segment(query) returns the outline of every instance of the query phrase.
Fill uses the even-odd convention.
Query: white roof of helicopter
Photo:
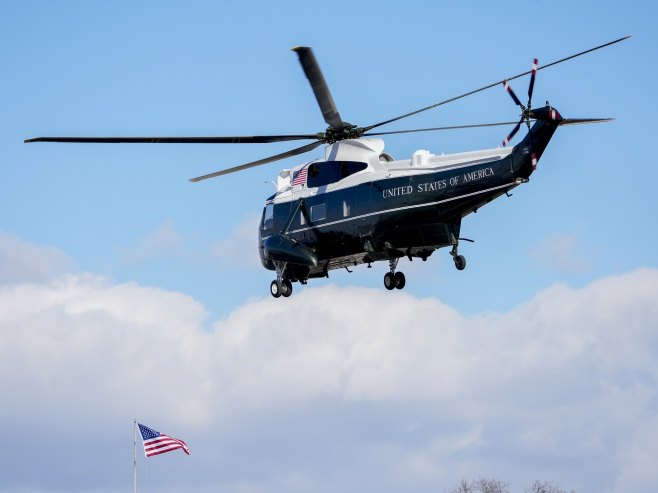
[[[510,147],[472,151],[459,153],[435,155],[426,150],[415,151],[410,159],[387,161],[379,159],[385,148],[384,140],[377,138],[344,140],[325,146],[325,161],[354,161],[367,163],[368,167],[337,182],[318,188],[310,188],[305,185],[291,185],[292,178],[306,166],[314,162],[323,162],[317,159],[282,171],[278,174],[276,183],[277,191],[273,201],[278,203],[313,195],[315,196],[320,189],[321,193],[350,187],[364,182],[398,176],[433,173],[441,169],[449,169],[473,165],[505,158],[514,150]]]

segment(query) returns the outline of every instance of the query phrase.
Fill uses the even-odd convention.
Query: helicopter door
[[[368,215],[367,218],[363,216],[353,223],[354,227],[353,233],[355,237],[359,239],[363,252],[374,253],[373,238],[374,232],[375,216]],[[359,201],[355,201],[353,214],[356,215],[367,213],[373,214],[373,196],[377,197],[380,194],[375,190],[373,190],[373,182],[369,182],[366,189],[359,194]]]

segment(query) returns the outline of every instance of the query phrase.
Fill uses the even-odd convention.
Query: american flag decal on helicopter
[[[308,165],[305,165],[305,166],[294,174],[291,184],[292,186],[301,185],[305,185],[306,183],[307,176],[308,170]]]

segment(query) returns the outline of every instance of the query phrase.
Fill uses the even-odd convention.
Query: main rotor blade
[[[342,128],[343,122],[339,114],[326,82],[311,48],[307,47],[296,47],[292,49],[297,53],[301,65],[310,83],[326,123],[335,128]]]
[[[560,121],[558,125],[572,125],[583,124],[598,123],[602,123],[609,122],[614,120],[614,118],[592,118],[576,119],[568,118]]]
[[[185,144],[189,143],[200,144],[228,144],[251,143],[267,143],[285,141],[312,139],[317,139],[317,135],[309,134],[302,134],[298,135],[249,136],[202,137],[41,137],[24,140],[25,143],[42,142],[88,143],[168,143]]]
[[[485,123],[477,124],[473,124],[450,126],[417,129],[381,132],[372,132],[364,133],[363,136],[377,136],[403,134],[422,132],[440,131],[451,130],[476,128],[502,126],[513,125],[518,125],[519,121],[510,121],[506,122]],[[593,123],[602,123],[611,121],[615,118],[590,118],[588,119],[564,119],[560,121],[560,125],[571,125]],[[508,139],[518,132],[518,128],[513,132]],[[534,122],[535,120],[531,118],[529,121]]]
[[[377,127],[391,123],[446,104],[486,90],[496,86],[504,82],[504,80],[510,81],[532,73],[532,70],[530,70],[487,85],[460,95],[417,110],[373,125],[364,128],[366,132]],[[537,68],[537,70],[542,70],[566,61],[606,47],[628,39],[631,36],[626,36],[615,40],[578,53],[561,59],[547,64]]]
[[[293,156],[308,152],[323,144],[323,142],[318,140],[318,141],[306,145],[289,151],[252,162],[245,164],[233,167],[212,173],[198,177],[189,180],[193,182],[198,182],[206,179],[236,172],[255,167]]]
[[[474,124],[451,126],[406,130],[383,132],[371,132],[363,134],[365,136],[376,136],[387,135],[402,134],[420,132],[439,131],[461,129],[478,128],[483,127],[504,126],[518,123],[515,121],[510,122],[504,122],[490,123]]]

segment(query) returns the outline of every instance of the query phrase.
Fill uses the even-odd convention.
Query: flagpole
[[[136,419],[134,419],[134,441],[133,445],[134,445],[133,468],[133,493],[137,493],[137,471],[136,450],[137,432],[137,428]]]

